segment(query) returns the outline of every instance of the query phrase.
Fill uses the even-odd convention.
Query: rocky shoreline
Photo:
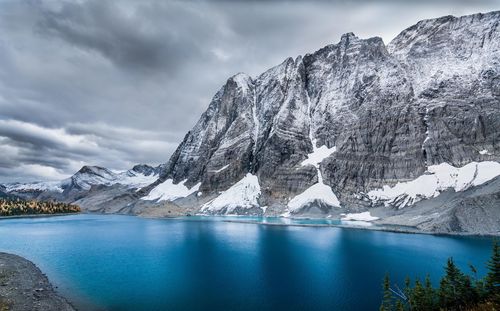
[[[35,264],[26,259],[16,255],[0,252],[0,310],[27,311],[48,311],[52,310],[56,311],[72,311],[77,310],[66,300],[57,294],[54,288],[50,283],[48,279]]]

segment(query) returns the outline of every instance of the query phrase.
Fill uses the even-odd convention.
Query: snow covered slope
[[[311,205],[319,205],[317,206],[325,205],[329,207],[340,207],[340,203],[336,195],[335,195],[330,187],[322,183],[317,183],[306,189],[304,192],[303,192],[291,199],[288,203],[288,207],[289,211],[293,214],[299,212],[302,208],[307,207]]]
[[[261,194],[261,190],[257,176],[253,175],[249,173],[242,179],[214,199],[202,206],[201,211],[207,213],[223,214],[230,215],[237,213],[238,214],[245,214],[245,211],[252,209],[260,209],[258,200]]]
[[[485,161],[483,162],[472,162],[462,167],[457,168],[446,163],[430,166],[425,174],[411,181],[398,183],[392,187],[386,185],[381,189],[369,191],[368,195],[374,204],[382,203],[387,206],[394,206],[401,208],[411,205],[423,199],[435,197],[445,190],[452,189],[457,192],[466,190],[471,187],[480,185],[495,178],[500,175],[500,162]]]
[[[174,184],[172,179],[168,179],[162,183],[158,185],[150,191],[148,195],[141,198],[142,200],[159,201],[173,201],[179,198],[183,198],[188,196],[193,193],[198,191],[200,184],[198,184],[190,188],[186,187],[184,184],[186,181],[181,182],[177,184]]]

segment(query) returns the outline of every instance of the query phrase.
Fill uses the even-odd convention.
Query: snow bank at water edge
[[[363,221],[371,221],[378,220],[379,218],[371,215],[369,211],[365,212],[359,213],[353,213],[343,214],[343,218],[342,216],[341,220]]]
[[[365,227],[368,226],[372,226],[371,220],[372,221],[377,220],[380,218],[373,216],[371,216],[370,212],[366,211],[368,212],[342,214],[341,221],[343,225],[354,226],[361,226]]]
[[[186,182],[185,180],[177,184],[174,184],[172,179],[168,179],[154,188],[150,192],[147,196],[141,198],[142,200],[161,201],[171,201],[188,196],[192,193],[197,192],[201,184],[197,184],[191,188],[187,188],[184,184]]]
[[[245,177],[225,191],[224,191],[215,199],[203,205],[201,212],[220,212],[224,211],[225,214],[232,214],[236,208],[248,209],[256,207],[259,207],[258,200],[261,194],[261,190],[257,176],[248,173]]]
[[[336,195],[335,195],[330,187],[322,183],[316,183],[297,196],[290,200],[288,204],[288,208],[290,212],[294,212],[299,210],[303,207],[313,203],[322,203],[334,207],[340,207],[340,203]]]
[[[453,189],[457,192],[466,190],[471,187],[480,185],[500,175],[500,163],[488,161],[482,162],[472,162],[462,167],[458,168],[446,163],[442,163],[438,165],[429,166],[427,172],[423,175],[411,181],[398,183],[392,187],[388,186],[368,192],[368,196],[374,204],[383,202],[385,206],[394,205],[400,208],[412,205],[422,199],[436,197],[443,191],[449,189]]]

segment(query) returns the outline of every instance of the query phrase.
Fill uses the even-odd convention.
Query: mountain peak
[[[108,175],[113,173],[104,167],[96,166],[85,165],[76,173],[85,174],[91,174],[102,175],[103,173]]]
[[[248,91],[249,86],[253,84],[253,80],[252,79],[248,74],[240,72],[234,75],[228,79],[228,83],[233,82],[240,88],[245,92]]]
[[[491,40],[498,31],[498,21],[500,18],[500,11],[494,11],[486,13],[479,13],[457,17],[450,15],[437,18],[423,20],[407,28],[397,35],[388,45],[389,52],[394,53],[406,53],[412,48],[415,43],[419,45],[424,44],[428,41],[433,40],[438,41],[446,39],[446,43],[450,46],[456,43],[460,45],[462,41],[456,39],[470,37],[473,41],[484,40]],[[465,46],[470,46],[470,42],[463,42]],[[441,36],[452,36],[449,38],[444,38]],[[456,50],[456,47],[452,47],[451,50]],[[471,32],[475,34],[471,38]]]
[[[344,33],[341,37],[341,42],[347,41],[353,39],[358,39],[358,37],[352,32],[347,32],[349,33]]]
[[[155,168],[149,165],[145,164],[136,164],[131,170],[136,173],[142,174],[146,176],[149,176],[154,174],[158,172],[158,167]]]

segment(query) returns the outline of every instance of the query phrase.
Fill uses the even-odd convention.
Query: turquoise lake
[[[452,256],[464,271],[468,271],[468,263],[475,264],[481,277],[485,272],[484,263],[489,259],[492,239],[483,237],[459,237],[396,233],[332,227],[277,226],[248,223],[227,222],[222,218],[149,219],[129,216],[81,215],[0,220],[0,251],[14,253],[30,259],[40,267],[62,294],[81,310],[334,310],[378,310],[381,294],[381,282],[386,271],[402,286],[405,275],[423,277],[429,272],[437,285],[447,258]]]

